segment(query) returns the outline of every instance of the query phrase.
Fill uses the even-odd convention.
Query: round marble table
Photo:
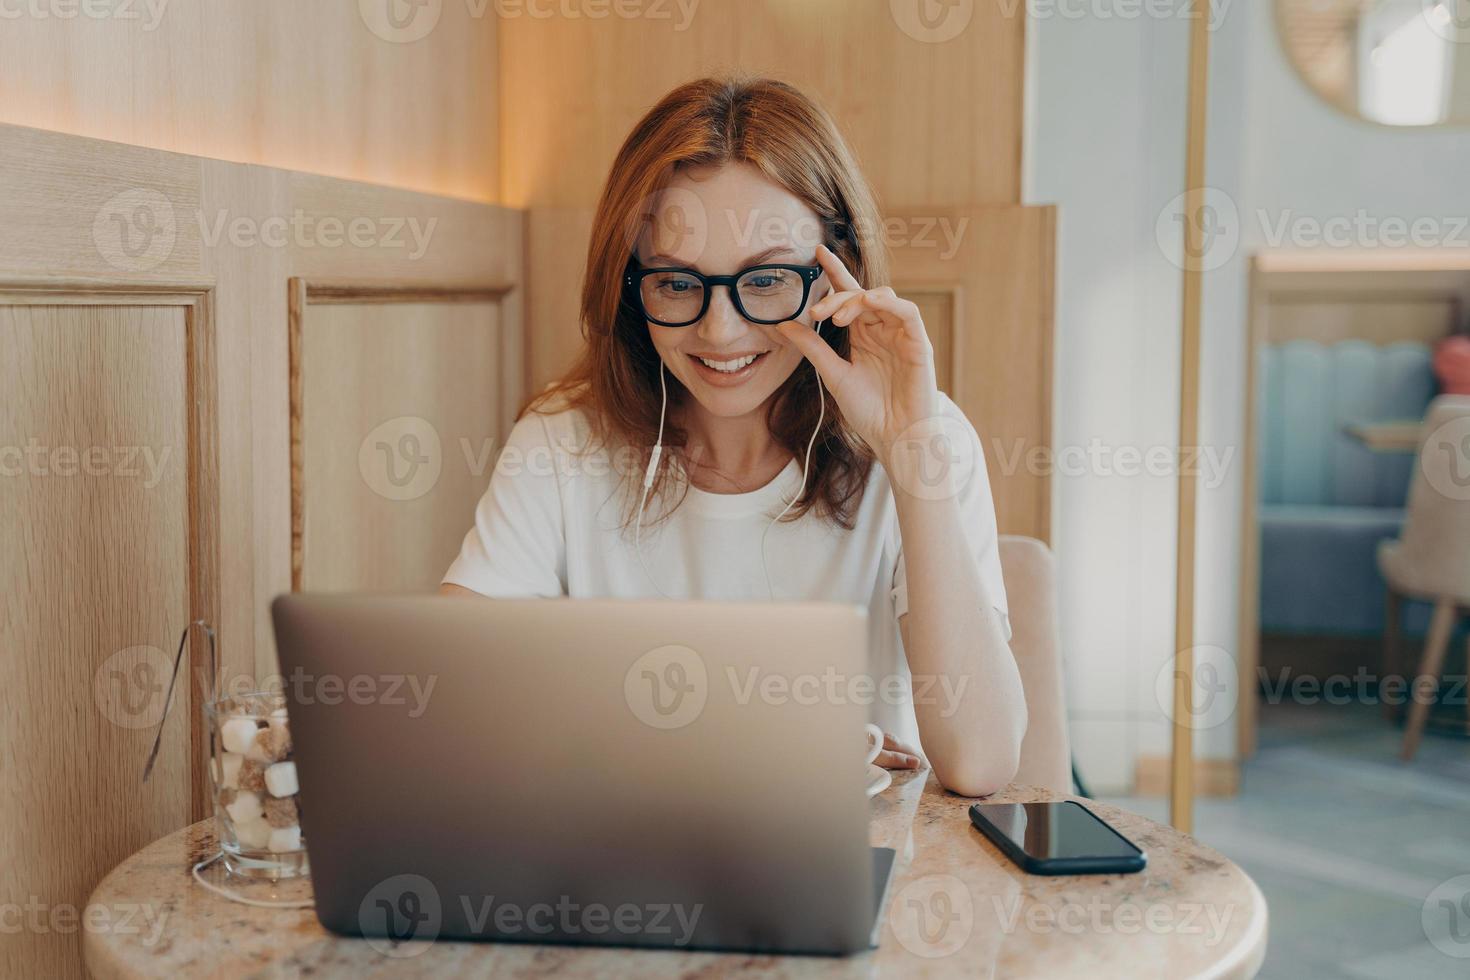
[[[1147,871],[1132,875],[1041,877],[1022,874],[970,825],[966,810],[973,801],[945,793],[928,772],[895,773],[894,785],[871,801],[871,843],[896,848],[899,854],[878,950],[846,958],[760,956],[684,951],[441,941],[405,943],[386,953],[363,941],[324,932],[311,911],[258,908],[228,901],[203,889],[190,878],[192,864],[216,852],[211,820],[198,823],[153,843],[113,870],[96,888],[90,900],[139,923],[137,929],[86,932],[85,963],[94,977],[227,976],[550,976],[555,975],[676,977],[746,971],[764,976],[928,976],[1141,978],[1251,977],[1259,970],[1266,948],[1267,908],[1253,881],[1222,855],[1167,827],[1111,806],[1082,801],[1148,852]],[[234,886],[252,896],[310,897],[309,882]],[[1067,798],[1047,791],[1014,785],[986,802],[1024,802]]]

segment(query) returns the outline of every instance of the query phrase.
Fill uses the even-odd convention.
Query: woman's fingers
[[[907,743],[890,733],[885,732],[883,749],[875,760],[875,764],[890,769],[916,769],[923,766],[923,759],[917,748]]]
[[[818,245],[816,255],[818,263],[827,274],[831,283],[836,290],[861,290],[862,286],[847,269],[839,257],[824,245]]]
[[[883,325],[900,330],[914,339],[927,338],[917,305],[896,295],[887,286],[871,290],[847,291],[831,294],[814,307],[812,311],[817,318],[829,318],[835,326],[847,328],[867,314],[863,322],[868,325]]]
[[[840,291],[833,291],[811,306],[810,312],[815,320],[827,319],[833,312],[854,298],[863,295],[863,290],[844,290]]]
[[[910,755],[917,757],[920,756],[919,750],[914,746],[900,739],[891,733],[885,732],[884,739],[884,749]]]
[[[897,296],[891,289],[884,287],[864,293],[866,305],[873,310],[889,313],[907,325],[921,325],[922,321],[919,309],[915,303]]]
[[[885,769],[918,769],[922,765],[919,757],[905,753],[895,752],[885,750],[879,753],[873,763]]]

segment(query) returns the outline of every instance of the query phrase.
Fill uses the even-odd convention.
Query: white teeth
[[[746,357],[728,361],[715,361],[704,358],[698,358],[701,362],[711,369],[724,373],[733,373],[752,363],[758,355],[751,355]]]

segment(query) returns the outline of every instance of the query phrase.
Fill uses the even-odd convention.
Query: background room
[[[1188,831],[1254,878],[1272,911],[1268,977],[1450,976],[1470,953],[1470,717],[1465,690],[1470,570],[1470,0],[1015,0],[418,0],[0,3],[0,549],[3,559],[0,903],[81,909],[108,873],[154,841],[210,815],[207,739],[193,691],[164,711],[179,629],[200,618],[216,627],[223,676],[252,687],[280,674],[268,603],[281,592],[433,591],[456,552],[520,406],[568,367],[582,343],[578,296],[599,192],[629,127],[676,84],[710,74],[769,75],[796,84],[832,112],[874,188],[896,291],[918,304],[934,348],[937,381],[979,432],[1001,532],[1024,556],[1030,621],[1016,652],[1043,664],[1031,723],[1052,734],[1067,790]],[[0,974],[81,975],[85,929],[0,936]],[[162,723],[158,770],[146,786],[137,778]],[[197,669],[209,654],[196,636],[185,661]]]

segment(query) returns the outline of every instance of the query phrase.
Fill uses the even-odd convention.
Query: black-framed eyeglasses
[[[699,322],[709,310],[713,286],[724,286],[729,289],[733,304],[742,317],[757,324],[772,325],[793,319],[804,310],[812,285],[824,270],[819,265],[767,264],[748,267],[732,275],[705,275],[691,269],[675,267],[642,268],[631,262],[624,280],[630,299],[647,320],[665,327],[683,327]]]

